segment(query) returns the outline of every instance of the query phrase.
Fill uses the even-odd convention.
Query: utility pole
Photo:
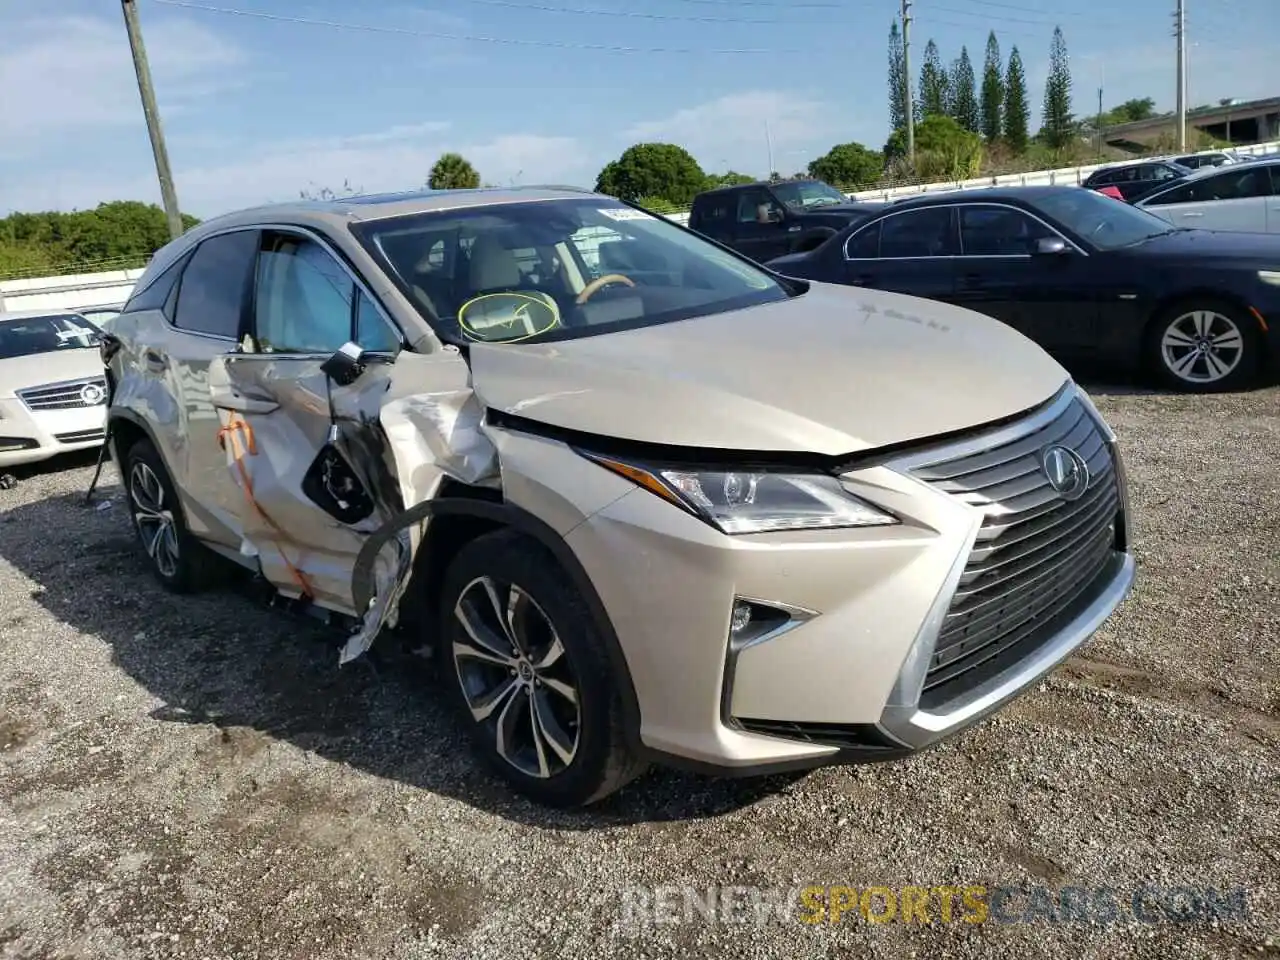
[[[914,109],[913,105],[912,84],[909,51],[909,41],[912,0],[901,0],[903,59],[903,67],[905,91],[905,119],[907,134],[907,149],[909,162],[914,170],[915,163]]]
[[[769,121],[765,119],[765,132],[768,155],[769,177],[771,179],[774,172],[774,160],[772,139]]]
[[[1103,132],[1103,87],[1098,87],[1098,114],[1096,126],[1097,128],[1097,155],[1100,159],[1103,154],[1104,135]]]
[[[138,86],[151,143],[165,211],[171,238],[176,239],[182,235],[184,230],[165,143],[137,13],[136,0],[121,0],[123,13],[128,33]]]
[[[1176,10],[1177,66],[1177,134],[1179,151],[1187,150],[1186,109],[1186,43],[1185,0],[1177,0]]]

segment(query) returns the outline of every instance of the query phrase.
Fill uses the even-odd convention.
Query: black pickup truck
[[[878,212],[886,204],[851,201],[843,194],[824,182],[815,180],[797,180],[728,186],[704,192],[694,197],[688,227],[761,263],[778,256],[813,249],[848,225]]]

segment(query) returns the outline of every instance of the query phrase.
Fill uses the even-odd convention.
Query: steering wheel
[[[592,296],[604,287],[613,283],[620,283],[632,288],[636,287],[634,281],[621,273],[611,273],[602,276],[588,283],[574,301],[578,305],[585,304]]]

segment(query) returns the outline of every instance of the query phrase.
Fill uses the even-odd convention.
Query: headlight
[[[1280,271],[1264,271],[1258,271],[1258,278],[1264,283],[1275,286],[1280,286]]]
[[[597,455],[585,454],[591,460],[704,519],[728,535],[816,529],[832,529],[896,524],[899,519],[847,492],[837,478],[823,474],[709,470],[676,468],[652,468]]]

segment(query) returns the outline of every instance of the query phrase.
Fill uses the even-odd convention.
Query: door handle
[[[852,276],[849,281],[851,285],[866,285],[870,283],[871,279],[870,275],[861,274]]]
[[[248,414],[264,414],[269,413],[279,408],[279,403],[270,397],[249,395],[233,389],[216,388],[211,391],[212,404],[217,408]]]
[[[961,277],[961,286],[972,289],[976,288],[980,288],[984,286],[982,275],[970,273],[966,274]]]

